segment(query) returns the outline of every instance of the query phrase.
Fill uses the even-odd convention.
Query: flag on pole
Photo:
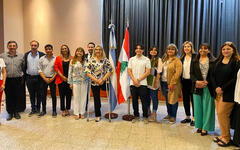
[[[128,62],[130,57],[129,50],[129,34],[128,29],[127,27],[125,34],[121,51],[120,50],[120,55],[118,61],[117,67],[118,87],[118,103],[120,104],[126,101],[130,95],[130,90],[129,77],[127,71]]]
[[[115,30],[115,26],[114,24],[110,24],[109,26],[110,30],[109,48],[109,60],[113,68],[113,73],[110,78],[109,91],[110,105],[111,113],[114,110],[117,104],[117,83],[116,66],[116,52],[115,54],[116,47],[115,31],[113,30]]]

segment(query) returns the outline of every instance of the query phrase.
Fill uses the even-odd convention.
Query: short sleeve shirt
[[[146,68],[150,69],[151,67],[150,59],[142,55],[141,57],[137,57],[135,56],[130,58],[128,65],[128,68],[131,69],[132,69],[132,73],[134,77],[135,78],[137,79],[142,76],[145,72]],[[144,85],[147,86],[147,80],[146,78],[140,81],[140,85]],[[134,85],[132,80],[130,80],[130,85]]]

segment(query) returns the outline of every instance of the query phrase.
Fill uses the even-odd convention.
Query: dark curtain
[[[181,55],[182,43],[187,40],[193,42],[196,51],[197,53],[200,43],[206,42],[210,44],[212,52],[216,56],[220,50],[221,44],[226,41],[233,41],[240,49],[240,4],[239,0],[103,0],[102,21],[102,42],[104,48],[108,55],[109,30],[108,26],[111,22],[116,25],[117,56],[118,56],[121,48],[127,21],[129,21],[130,44],[131,56],[135,55],[134,48],[137,43],[142,43],[145,47],[145,56],[149,48],[155,45],[159,47],[160,56],[164,53],[167,46],[170,42],[176,44],[179,50],[179,54]]]

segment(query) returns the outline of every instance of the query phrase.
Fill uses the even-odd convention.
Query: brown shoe
[[[175,123],[176,121],[177,120],[173,117],[170,117],[169,122],[170,123]]]
[[[70,116],[70,114],[68,110],[65,110],[66,114],[66,116]]]
[[[79,120],[80,116],[79,118],[79,115],[76,115],[74,116],[75,120]]]
[[[65,117],[66,115],[65,111],[66,110],[62,111],[62,117]]]
[[[156,120],[156,114],[157,116],[156,112],[153,112],[150,117],[149,120],[149,122],[155,122]]]
[[[169,120],[170,118],[170,116],[168,115],[164,117],[163,120]]]
[[[82,119],[86,118],[84,116],[84,115],[81,114],[80,117]]]

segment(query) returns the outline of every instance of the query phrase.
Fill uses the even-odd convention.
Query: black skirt
[[[240,104],[236,103],[235,103],[231,116],[231,128],[235,130],[234,131],[233,141],[235,145],[240,146]]]

